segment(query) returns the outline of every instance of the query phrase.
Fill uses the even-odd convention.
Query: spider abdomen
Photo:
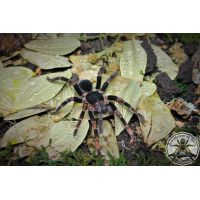
[[[95,106],[96,103],[104,100],[104,98],[102,94],[97,91],[93,91],[89,93],[86,95],[86,101],[90,104]]]

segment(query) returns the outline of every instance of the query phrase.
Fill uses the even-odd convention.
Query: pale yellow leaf
[[[8,96],[10,95],[8,95],[3,91],[0,89],[0,117],[3,117],[9,115],[11,112],[11,108],[13,103],[13,99],[10,99],[12,98]]]
[[[142,91],[142,95],[146,97],[153,95],[154,93],[157,89],[156,85],[154,83],[146,81],[143,81],[141,87]]]
[[[70,58],[71,63],[72,61],[73,67],[74,72],[79,73],[77,72],[82,72],[80,71],[91,69],[89,68],[93,65],[92,64],[89,60],[89,57],[92,55],[74,55],[70,56]]]
[[[41,68],[42,69],[48,69],[59,68],[63,68],[71,66],[71,63],[69,62],[67,57],[59,56],[58,54],[57,56],[42,54],[44,53],[40,53],[33,51],[31,51],[26,49],[22,49],[20,52],[20,53],[23,57],[25,59],[37,66]]]
[[[59,81],[61,82],[51,83],[45,79],[49,76],[51,78],[59,76],[63,76],[69,78],[71,77],[71,71],[68,70],[64,72],[55,73],[44,75],[30,79],[26,84],[22,86],[20,92],[17,97],[15,102],[14,102],[12,110],[17,111],[26,108],[30,108],[37,105],[49,100],[55,96],[62,88],[64,84],[64,82]]]
[[[71,35],[68,36],[70,37],[63,37],[51,38],[43,40],[33,40],[29,42],[24,45],[27,49],[33,50],[42,53],[52,55],[64,55],[68,54],[72,52],[80,46],[80,44],[79,40]]]
[[[0,78],[0,116],[3,117],[9,115],[11,112],[12,114],[12,106],[16,98],[20,92],[22,86],[34,75],[33,71],[23,67],[8,67],[10,68],[5,68],[1,69]]]
[[[87,133],[89,128],[89,124],[87,120],[83,120],[79,130],[76,136],[74,138],[73,134],[77,121],[61,121],[58,123],[53,123],[52,121],[52,125],[48,128],[45,131],[42,137],[39,137],[34,139],[30,141],[25,144],[18,147],[14,150],[19,154],[20,157],[30,156],[28,155],[34,154],[34,147],[39,148],[41,148],[41,146],[47,147],[46,150],[49,155],[50,159],[56,159],[59,157],[60,153],[66,150],[75,151],[78,147],[83,141],[86,136]],[[51,141],[51,145],[49,147],[49,145],[50,140]]]
[[[138,83],[136,81],[124,79],[122,77],[118,77],[118,81],[120,79],[122,80],[117,82],[117,78],[115,81],[114,80],[111,87],[109,88],[107,93],[114,95],[115,95],[122,98],[127,102],[136,110],[139,101],[142,93]],[[117,103],[115,103],[115,104],[117,108],[122,114],[123,117],[127,123],[128,123],[134,113],[131,111],[126,107]],[[124,126],[121,121],[116,115],[115,117],[115,134],[118,135],[119,135],[124,128]]]
[[[112,127],[110,123],[106,120],[104,120],[103,123],[103,135],[99,135],[100,137],[100,142],[101,150],[100,148],[101,155],[105,156],[105,159],[109,160],[111,156],[115,158],[119,158],[119,150],[118,148],[116,136]],[[96,152],[94,138],[94,134],[92,134],[92,137],[88,138],[87,143],[89,148],[91,152]]]
[[[10,128],[0,140],[0,148],[4,147],[9,144],[13,145],[16,144],[22,143],[32,139],[41,137],[46,129],[50,129],[51,127],[52,119],[47,115],[41,117],[37,116],[34,116],[26,119],[16,124]]]
[[[129,78],[136,81],[140,83],[143,81],[143,78],[145,71],[147,63],[147,56],[145,51],[138,40],[132,39],[134,40],[124,42],[123,51],[121,55],[120,62],[120,67],[121,75],[124,77]]]
[[[4,68],[3,65],[3,64],[0,60],[0,70]]]
[[[5,116],[4,120],[15,120],[23,118],[34,115],[44,112],[51,109],[51,108],[42,106],[38,105],[40,106],[37,106],[33,108],[31,108],[23,109],[15,113],[11,114],[9,114],[6,118]]]
[[[173,80],[176,78],[178,71],[178,67],[166,53],[159,47],[155,45],[151,44],[151,46],[157,58],[157,64],[156,64],[159,69],[163,72],[167,73],[169,77]]]
[[[52,110],[53,107],[54,109],[58,107],[61,103],[69,98],[74,96],[74,91],[73,87],[72,87],[67,84],[66,84],[56,96],[51,99],[47,102],[44,103],[44,104],[49,106]],[[57,122],[61,120],[64,117],[72,110],[74,103],[75,102],[70,102],[60,110],[58,114],[53,114],[51,115],[54,121]]]
[[[15,99],[19,92],[21,88],[25,83],[28,80],[35,75],[33,71],[23,67],[17,66],[19,67],[10,67],[2,69],[0,75],[0,89],[12,99],[15,100]]]
[[[147,97],[143,96],[140,101],[138,105],[138,111],[144,118],[144,122],[140,122],[144,141],[147,145],[151,145],[165,137],[172,131],[175,126],[175,121],[168,107],[161,101],[159,96],[158,95],[156,91],[153,95]]]

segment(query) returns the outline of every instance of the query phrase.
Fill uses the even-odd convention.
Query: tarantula
[[[85,112],[88,111],[89,117],[91,121],[94,132],[95,140],[95,146],[99,155],[100,153],[99,134],[103,134],[102,126],[103,122],[102,115],[106,113],[116,114],[116,116],[120,119],[131,138],[130,142],[132,143],[135,141],[135,137],[131,128],[127,123],[120,112],[118,111],[116,107],[111,101],[114,101],[125,106],[126,107],[136,114],[137,114],[134,108],[128,103],[121,98],[113,95],[104,96],[104,92],[105,92],[110,83],[119,73],[115,72],[105,81],[101,87],[102,74],[106,73],[106,69],[104,66],[99,69],[96,84],[95,90],[93,90],[93,86],[91,80],[79,80],[78,74],[73,74],[71,78],[69,79],[65,77],[59,77],[51,78],[47,77],[47,80],[51,82],[62,81],[66,82],[74,87],[75,90],[80,97],[71,97],[66,100],[59,105],[56,109],[55,113],[59,113],[62,107],[73,101],[79,103],[83,103],[82,111],[80,114],[79,119],[76,125],[74,132],[74,136],[76,135],[83,119]]]

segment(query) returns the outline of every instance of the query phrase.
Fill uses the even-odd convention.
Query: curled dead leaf
[[[168,107],[172,110],[176,112],[177,114],[181,116],[185,119],[189,117],[192,113],[193,112],[197,114],[200,114],[200,111],[191,103],[189,103],[184,100],[180,98],[176,98],[178,99],[175,99],[168,103]]]

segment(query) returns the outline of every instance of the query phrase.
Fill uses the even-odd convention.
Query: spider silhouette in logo
[[[106,113],[115,114],[121,121],[131,138],[130,143],[134,143],[136,139],[133,133],[132,129],[127,123],[112,101],[117,102],[122,105],[123,105],[134,113],[137,114],[135,109],[131,105],[121,98],[113,95],[104,96],[104,92],[105,92],[110,83],[119,73],[115,72],[105,81],[101,87],[102,74],[106,73],[106,69],[104,66],[99,69],[96,83],[96,87],[94,90],[91,80],[79,80],[78,74],[72,74],[72,77],[69,79],[65,77],[59,77],[51,78],[47,77],[47,80],[51,82],[62,81],[66,82],[74,87],[77,93],[81,97],[71,97],[66,100],[59,105],[56,109],[55,113],[59,113],[62,107],[73,101],[79,103],[83,103],[82,111],[80,114],[79,119],[76,125],[74,132],[74,136],[76,135],[83,119],[85,112],[88,111],[89,117],[91,121],[94,132],[95,140],[95,146],[98,154],[100,154],[99,134],[103,133],[102,127],[103,121],[102,115]]]
[[[189,147],[192,147],[196,145],[194,145],[188,144],[188,142],[190,138],[189,137],[186,141],[185,138],[181,138],[180,141],[178,139],[177,142],[179,144],[170,145],[176,147],[177,147],[177,148],[174,153],[173,153],[169,155],[173,162],[176,158],[180,159],[185,157],[189,157],[193,162],[195,160],[193,159],[197,156],[191,152]]]

